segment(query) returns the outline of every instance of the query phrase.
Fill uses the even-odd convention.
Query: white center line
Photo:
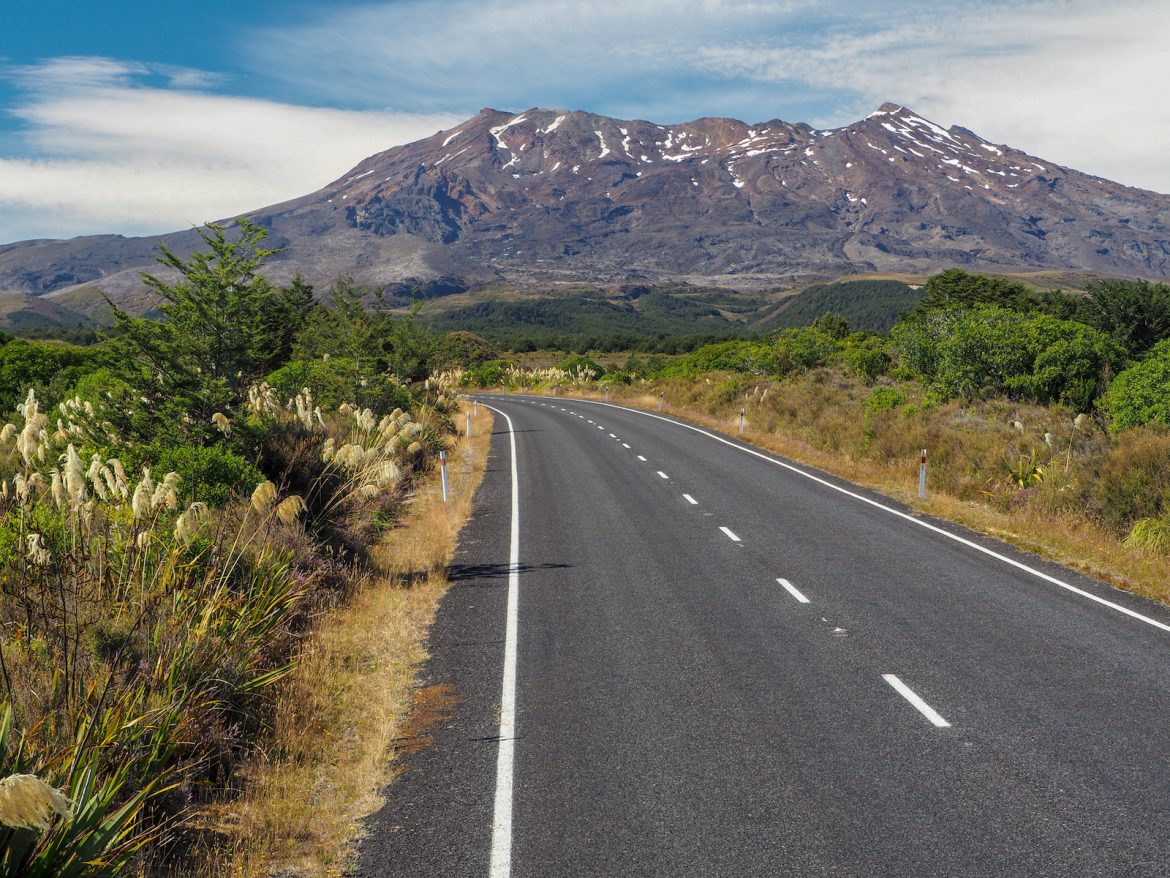
[[[741,542],[740,538],[733,532],[728,528],[724,526],[720,526],[720,530],[730,539],[735,542]]]
[[[630,449],[630,447],[628,444],[624,443],[622,443],[623,447],[627,449]]]
[[[663,479],[669,479],[668,475],[666,474],[662,471],[657,471],[657,474]]]
[[[798,602],[807,604],[810,603],[809,599],[806,597],[786,579],[782,578],[777,578],[777,582],[789,592]]]
[[[598,425],[597,428],[598,429],[603,431],[605,430],[604,426]]]
[[[643,456],[638,454],[637,458],[639,461],[643,461],[644,463],[647,459]]]
[[[587,423],[592,424],[595,422],[592,420],[588,420]]]
[[[698,505],[697,501],[689,494],[685,493],[682,496],[692,505]]]
[[[612,438],[618,438],[612,433],[608,433],[609,437]]]
[[[884,674],[883,679],[909,702],[936,727],[941,728],[951,727],[948,722],[899,679],[895,674]]]

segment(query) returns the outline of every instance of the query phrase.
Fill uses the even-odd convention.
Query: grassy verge
[[[471,439],[463,439],[449,457],[450,503],[443,504],[438,470],[419,485],[401,522],[372,552],[371,571],[363,577],[350,604],[316,621],[293,673],[281,684],[271,745],[245,772],[245,793],[213,814],[205,875],[255,878],[276,874],[308,878],[341,874],[360,832],[359,819],[381,807],[380,789],[395,776],[394,757],[442,694],[413,689],[418,669],[427,656],[424,643],[439,602],[448,585],[445,572],[485,468],[492,421],[490,411],[480,407]]]
[[[609,389],[610,401],[657,412],[661,393],[666,413],[708,427],[878,491],[920,512],[949,520],[1079,570],[1137,594],[1170,604],[1170,558],[1167,553],[1125,544],[1124,536],[1106,527],[1084,499],[1094,491],[1100,474],[1075,461],[1104,453],[1083,447],[1104,444],[1103,436],[1075,432],[1067,414],[1045,408],[999,401],[968,408],[954,404],[925,409],[911,417],[865,413],[864,401],[872,391],[823,369],[797,379],[723,382],[716,375],[709,379],[659,381],[639,386],[614,386]],[[1061,464],[1062,454],[1052,453],[1044,483],[1022,490],[988,478],[1009,468],[1020,448],[1041,445],[1046,434],[1057,448],[1069,448],[1068,465]],[[925,501],[917,497],[918,448],[931,447],[930,490]],[[584,383],[561,394],[602,400],[604,391]],[[746,409],[746,432],[737,433],[740,408]]]

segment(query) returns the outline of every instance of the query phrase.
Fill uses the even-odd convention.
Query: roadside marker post
[[[473,412],[477,417],[478,411],[478,402],[477,400],[473,400]]]
[[[446,461],[446,451],[440,451],[439,455],[440,461],[442,491],[443,503],[448,502],[449,492],[448,477]]]
[[[664,406],[664,394],[660,393],[658,404],[658,411],[662,413]]]
[[[471,436],[471,412],[467,410],[466,417],[466,436],[469,437]]]
[[[923,448],[921,454],[919,476],[919,497],[924,499],[926,495],[926,479],[927,457],[927,449]]]
[[[739,418],[739,432],[741,435],[744,433],[745,417],[745,409],[741,407]]]
[[[604,398],[607,403],[609,400],[609,390],[607,387],[605,390]]]

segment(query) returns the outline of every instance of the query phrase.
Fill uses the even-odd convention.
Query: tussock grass
[[[208,816],[215,829],[210,836],[203,875],[255,878],[276,874],[317,878],[341,873],[360,832],[359,819],[380,808],[382,787],[395,775],[395,753],[422,742],[428,722],[443,711],[447,693],[413,688],[420,665],[427,657],[424,642],[447,584],[445,572],[454,551],[459,530],[470,515],[473,494],[483,476],[492,424],[491,412],[481,406],[470,440],[463,439],[448,457],[451,502],[443,504],[438,470],[419,483],[399,525],[390,530],[369,554],[369,572],[362,576],[350,603],[316,621],[292,673],[280,685],[270,746],[245,770],[245,794]]]

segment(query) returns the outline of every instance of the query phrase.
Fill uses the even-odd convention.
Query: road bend
[[[488,470],[452,569],[454,582],[433,629],[423,686],[442,697],[437,722],[413,737],[387,806],[370,820],[355,876],[1095,876],[1170,875],[1170,611],[956,526],[916,517],[884,497],[666,416],[573,399],[485,395],[479,401],[497,410]]]

